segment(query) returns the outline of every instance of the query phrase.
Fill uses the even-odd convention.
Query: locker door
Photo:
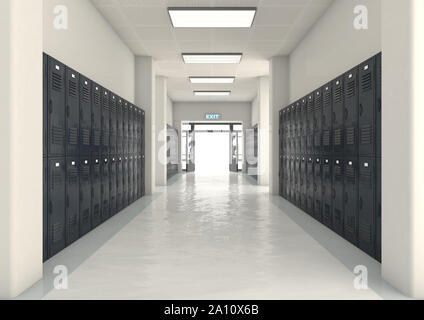
[[[349,241],[355,245],[357,245],[358,239],[358,162],[357,158],[345,158],[345,188],[344,223],[344,237]]]
[[[357,79],[358,75],[358,70],[356,68],[351,70],[344,75],[344,80],[345,86],[344,90],[345,102],[345,127],[344,131],[345,151],[345,156],[354,156],[358,154],[358,106],[359,102],[358,97],[358,83]]]
[[[375,120],[375,115],[376,111],[375,104],[376,94],[375,85],[376,81],[375,58],[373,58],[359,66],[359,156],[375,156],[376,149],[375,142],[376,137]]]
[[[286,140],[286,145],[287,155],[291,155],[291,109],[290,107],[286,107],[286,136],[285,134]]]
[[[314,97],[313,93],[308,96],[307,105],[307,127],[308,125],[307,132],[307,154],[313,155],[314,153],[314,133],[315,129],[314,124]]]
[[[134,115],[134,149],[133,153],[134,155],[138,155],[139,137],[139,127],[140,113],[140,109],[137,107],[133,107],[135,108]]]
[[[81,237],[86,234],[91,230],[91,184],[90,165],[90,161],[89,157],[80,157],[80,164],[79,168],[80,172],[79,176],[80,190],[80,198],[79,196],[80,203],[79,208],[80,216],[79,220],[80,224],[80,235]]]
[[[308,119],[307,114],[308,116],[307,109],[307,98],[303,98],[301,101],[301,124],[302,122],[301,129],[301,155],[305,155],[307,152],[307,137],[308,123]]]
[[[137,157],[139,156],[134,156],[133,159],[133,201],[139,200],[138,199],[138,186],[137,182],[138,170],[138,164]]]
[[[43,262],[45,262],[48,258],[48,162],[47,158],[43,158]]]
[[[322,104],[323,100],[322,97],[323,93],[322,92],[322,88],[319,88],[321,89],[315,91],[314,96],[314,151],[315,155],[321,155],[322,153]]]
[[[76,241],[79,237],[79,206],[80,202],[79,197],[79,186],[78,157],[67,157],[66,160],[66,244],[69,245]]]
[[[303,211],[307,212],[307,181],[306,183],[307,177],[307,159],[303,156],[302,158],[301,156],[300,173],[300,207]]]
[[[344,150],[343,134],[344,124],[344,110],[343,87],[343,77],[339,77],[333,81],[333,94],[332,92],[333,100],[333,108],[332,106],[333,112],[332,120],[333,140],[333,154],[339,156],[343,156]]]
[[[128,148],[129,148],[128,152],[129,154],[133,154],[134,150],[133,140],[134,136],[133,134],[134,126],[134,108],[131,104],[129,108],[128,119]]]
[[[296,198],[295,189],[296,191],[296,187],[295,164],[295,158],[296,157],[292,156],[290,158],[290,200],[292,204],[295,204]]]
[[[70,68],[66,68],[66,156],[77,156],[79,151],[79,131],[80,125],[79,120],[80,116],[79,109],[79,74]]]
[[[120,212],[123,208],[123,160],[122,156],[119,156],[118,158],[116,171],[117,173],[117,211]]]
[[[334,231],[343,237],[344,223],[344,196],[345,176],[344,174],[345,170],[344,159],[336,157],[333,161],[333,170],[332,174],[333,178],[332,195],[332,216],[333,220],[332,223]]]
[[[91,208],[92,220],[91,224],[93,229],[100,225],[101,221],[101,169],[100,158],[93,158],[89,161],[91,162],[91,191],[92,189],[91,196]]]
[[[145,113],[142,109],[141,122],[141,169],[142,167],[141,174],[141,196],[142,198],[145,194]]]
[[[128,102],[124,102],[123,107],[123,154],[129,155],[128,154],[129,151],[128,146],[129,139],[128,135],[129,125],[128,126],[129,117],[128,112],[129,114],[129,107]]]
[[[65,154],[66,111],[66,103],[65,98],[66,92],[65,83],[66,77],[64,65],[50,57],[49,56],[48,63],[48,138],[48,156],[64,156]]]
[[[376,253],[375,257],[377,260],[381,262],[381,233],[382,215],[381,198],[382,198],[381,175],[381,158],[376,158],[376,206],[375,210],[376,220]]]
[[[279,195],[284,198],[284,166],[283,155],[280,154],[279,167]]]
[[[110,105],[110,154],[112,155],[116,155],[117,153],[117,105],[116,96],[113,94],[111,94]]]
[[[101,183],[102,207],[101,211],[102,223],[110,218],[110,188],[109,167],[109,158],[107,157],[103,157],[102,159],[101,174]]]
[[[92,83],[92,91],[91,124],[92,131],[91,136],[91,156],[95,158],[100,157],[101,149],[101,89],[99,85]]]
[[[359,228],[358,232],[359,248],[360,248],[371,256],[375,258],[375,225],[375,189],[375,158],[360,157],[359,178],[359,211],[358,215],[359,221]]]
[[[48,104],[49,99],[48,94],[49,90],[48,63],[48,57],[44,52],[43,55],[43,157],[47,157],[48,153],[48,108],[49,102]]]
[[[110,178],[110,184],[109,189],[110,187],[110,215],[113,216],[117,213],[117,177],[116,172],[117,158],[114,156],[111,157],[109,172]]]
[[[322,125],[322,149],[324,155],[331,155],[333,151],[332,148],[332,141],[331,137],[332,131],[332,91],[331,89],[332,87],[330,82],[323,87],[323,102]]]
[[[295,149],[296,155],[299,155],[299,157],[302,153],[301,146],[302,126],[302,117],[301,108],[301,104],[298,100],[298,102],[296,102],[296,129],[297,127],[296,135],[296,140]]]
[[[312,216],[314,216],[314,161],[312,157],[309,157],[307,163],[307,213]]]
[[[126,208],[128,205],[128,168],[128,156],[124,156],[123,159],[123,168],[122,172],[123,180],[123,208]]]
[[[291,201],[290,196],[291,198],[291,174],[290,169],[291,163],[290,156],[286,155],[286,163],[285,186],[286,192],[285,190],[286,196],[286,200]]]
[[[322,187],[322,203],[323,203],[322,207],[323,213],[323,223],[330,228],[332,228],[333,217],[332,216],[332,166],[333,162],[331,157],[325,157],[323,161],[323,177],[322,182],[323,180]]]
[[[318,221],[322,221],[322,160],[319,156],[315,158],[314,171],[314,216]]]
[[[109,156],[110,150],[110,92],[107,90],[103,88],[102,91],[102,105],[101,124],[102,122],[101,131],[101,146],[102,144],[101,150],[102,156]]]
[[[48,212],[49,210],[48,221],[48,258],[50,258],[66,247],[66,237],[65,228],[66,222],[65,207],[66,185],[66,169],[65,158],[61,157],[62,158],[50,158],[48,161],[48,181],[49,179],[48,188],[48,201],[49,205]]]
[[[138,198],[139,200],[142,196],[142,191],[143,193],[142,186],[142,159],[140,155],[138,157],[138,166],[137,175],[138,193]]]
[[[80,113],[80,131],[79,154],[82,156],[90,156],[91,140],[91,83],[89,79],[84,77],[80,75],[79,91],[80,93],[80,107],[79,105]]]
[[[133,195],[134,190],[133,187],[133,183],[134,167],[133,156],[129,156],[128,165],[128,202],[129,204],[133,203],[134,198],[133,197],[134,193]]]
[[[285,136],[284,129],[284,118],[283,111],[282,109],[279,113],[279,154],[280,156],[284,154],[284,140]],[[281,178],[281,175],[280,176]]]
[[[382,118],[382,100],[381,96],[382,88],[382,57],[381,53],[376,56],[376,153],[377,157],[381,157],[382,153],[381,143],[382,143],[381,137],[382,133],[382,128],[381,124]]]
[[[123,155],[123,110],[122,99],[120,98],[118,98],[117,105],[117,154],[121,155],[122,153]]]
[[[301,161],[299,156],[297,156],[295,160],[295,205],[300,208],[301,202],[301,187],[300,182],[301,178],[300,176],[301,172],[300,168],[301,164]]]

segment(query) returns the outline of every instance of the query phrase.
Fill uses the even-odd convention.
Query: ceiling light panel
[[[200,54],[186,53],[182,53],[183,59],[186,64],[236,64],[240,63],[242,58],[242,54],[240,53],[232,54],[234,53],[228,54],[216,54],[218,53],[210,54]]]
[[[194,91],[194,95],[197,96],[229,96],[231,93],[231,91]]]
[[[233,84],[235,80],[235,77],[190,77],[190,82],[194,84]]]
[[[200,7],[180,8],[168,8],[169,15],[174,28],[251,28],[256,14],[257,8],[246,8],[242,7],[238,8],[222,7],[224,8]]]

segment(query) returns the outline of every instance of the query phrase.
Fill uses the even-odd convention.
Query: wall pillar
[[[258,98],[259,108],[258,112],[259,118],[259,140],[258,179],[258,184],[262,186],[269,186],[269,166],[270,162],[269,158],[270,152],[270,139],[269,141],[270,133],[270,94],[269,77],[260,77],[258,80]]]
[[[155,180],[157,186],[167,186],[167,117],[167,106],[168,102],[167,91],[167,79],[161,75],[156,78],[156,124],[155,122],[156,129],[156,133],[155,137],[156,143],[156,175]]]

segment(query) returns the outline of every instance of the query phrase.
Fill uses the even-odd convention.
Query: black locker
[[[381,126],[382,118],[382,96],[381,98],[382,92],[382,57],[381,53],[376,56],[376,153],[377,157],[382,157],[382,137],[381,139],[382,133],[382,124]]]
[[[302,151],[301,150],[301,139],[302,133],[301,108],[301,104],[300,102],[296,102],[295,107],[295,122],[296,126],[295,139],[295,154],[297,155],[301,155]]]
[[[301,157],[300,170],[300,184],[299,182],[300,190],[300,208],[305,211],[307,211],[307,163],[307,159],[303,156]]]
[[[291,194],[290,187],[291,180],[290,169],[291,162],[290,160],[290,156],[286,155],[285,164],[286,165],[285,170],[285,188],[286,200],[290,201]]]
[[[48,99],[49,101],[48,92],[49,88],[48,69],[48,57],[44,52],[43,55],[43,157],[47,157],[48,153]]]
[[[114,216],[118,211],[117,208],[117,157],[115,156],[111,156],[110,163],[109,173],[110,183],[110,216]]]
[[[117,190],[117,212],[121,211],[124,207],[123,206],[123,157],[119,156],[117,160],[116,167]]]
[[[334,231],[343,237],[344,223],[344,197],[345,175],[344,176],[345,169],[344,158],[337,158],[337,157],[333,160],[332,183],[333,181],[332,188],[332,226]]]
[[[375,140],[376,126],[375,119],[376,110],[375,106],[376,100],[376,94],[375,85],[376,81],[375,58],[372,58],[359,66],[359,156],[375,156],[376,148]]]
[[[140,130],[141,134],[141,140],[140,138],[141,144],[141,154],[140,152],[141,158],[141,185],[140,183],[141,189],[141,196],[139,197],[143,197],[145,194],[145,113],[142,109],[141,118],[141,122],[140,120],[141,126]]]
[[[333,89],[332,95],[333,97],[332,102],[333,102],[332,106],[333,111],[332,122],[332,128],[333,132],[332,136],[333,142],[333,154],[339,156],[343,156],[344,152],[343,132],[344,128],[344,109],[343,86],[343,77],[339,77],[333,81]]]
[[[102,205],[101,212],[101,217],[102,223],[110,218],[110,189],[109,166],[109,158],[104,156],[102,157],[101,174],[101,201]]]
[[[375,158],[367,157],[360,157],[359,164],[359,196],[358,223],[359,227],[358,232],[358,247],[371,256],[375,256],[375,230],[376,225],[375,218],[375,186]]]
[[[110,93],[107,89],[103,88],[101,96],[102,96],[102,102],[101,125],[101,152],[102,156],[108,156],[110,152]]]
[[[79,98],[80,98],[79,91],[79,74],[75,71],[67,67],[66,70],[66,156],[77,156],[79,152],[79,132],[80,126],[79,119],[80,121]]]
[[[134,202],[134,190],[133,186],[134,174],[134,165],[133,156],[129,156],[128,163],[128,203],[130,204]]]
[[[356,67],[346,73],[344,76],[344,96],[345,111],[344,137],[345,147],[344,156],[354,156],[358,154],[358,107],[359,103],[358,96],[358,71]]]
[[[101,149],[101,110],[102,112],[101,105],[101,87],[98,85],[92,82],[92,99],[91,110],[92,114],[91,115],[91,126],[92,130],[91,137],[91,156],[95,158],[100,157]]]
[[[295,159],[295,200],[294,204],[298,207],[300,207],[301,203],[301,187],[300,183],[301,177],[300,178],[301,172],[301,160],[300,156],[297,156]]]
[[[287,155],[290,155],[291,153],[291,109],[290,107],[286,107],[286,119],[285,124],[286,122],[285,128],[286,126],[286,132],[285,136],[286,140],[286,145]]]
[[[290,202],[293,204],[295,204],[296,196],[296,183],[295,178],[296,180],[295,171],[295,165],[296,161],[295,156],[290,156],[290,174],[289,172],[290,178]]]
[[[284,142],[285,138],[284,125],[284,118],[285,112],[284,114],[282,109],[279,113],[279,154],[280,156],[284,154],[285,150],[285,146]],[[280,175],[280,179],[281,177],[283,175]],[[281,164],[281,161],[280,162]]]
[[[284,198],[285,198],[284,191],[284,164],[283,155],[280,154],[279,165],[279,195]],[[280,137],[280,141],[282,140]],[[138,175],[137,176],[138,178]]]
[[[138,178],[137,180],[138,174],[138,165],[137,156],[136,154],[133,158],[133,201],[134,201],[138,200],[138,183],[137,185]]]
[[[123,149],[123,136],[124,138],[123,129],[123,103],[121,98],[118,98],[117,105],[117,154],[122,154],[124,150]]]
[[[79,196],[80,195],[79,188],[79,175],[78,164],[79,160],[78,157],[67,157],[66,160],[66,244],[69,245],[78,240],[80,234],[79,231],[79,207],[80,203]]]
[[[300,154],[304,156],[307,152],[307,137],[308,123],[308,119],[307,114],[308,116],[307,109],[307,98],[302,98],[301,103],[301,144],[300,142],[301,147]]]
[[[101,224],[101,168],[100,157],[93,157],[90,161],[91,167],[90,171],[91,175],[91,214],[92,220],[91,224],[93,229],[97,227],[97,226]]]
[[[55,156],[65,156],[66,150],[65,151],[66,121],[66,101],[65,97],[66,93],[65,79],[66,80],[65,66],[61,63],[50,57],[48,59],[48,139],[48,154],[50,157]]]
[[[134,106],[130,105],[128,116],[128,152],[129,154],[133,154],[134,152]]]
[[[110,154],[112,155],[116,155],[117,153],[117,102],[115,94],[111,94],[110,105]]]
[[[314,147],[314,133],[315,129],[314,124],[314,94],[312,93],[308,96],[307,101],[307,123],[306,152],[308,154],[313,155],[315,150]]]
[[[307,161],[307,213],[312,216],[314,216],[314,159],[310,156]]]
[[[80,218],[79,216],[80,228],[80,236],[87,234],[91,229],[91,186],[90,163],[90,158],[81,156],[79,163],[79,173],[80,193],[79,202],[80,200],[79,208]]]
[[[380,158],[376,158],[376,205],[375,209],[376,223],[376,231],[375,235],[376,241],[376,253],[375,258],[379,261],[381,262],[381,234],[382,214],[382,208],[381,204],[382,198],[382,188],[381,184],[382,180],[381,181],[382,174],[381,163],[382,159]]]
[[[290,106],[291,110],[291,133],[291,137],[290,141],[291,145],[291,153],[292,155],[296,155],[297,152],[296,147],[297,128],[296,117],[296,110],[295,105],[291,105],[293,106]]]
[[[323,223],[330,228],[332,228],[333,217],[332,216],[332,166],[333,162],[331,157],[324,157],[323,161],[322,172],[322,209]]]
[[[87,78],[81,75],[80,76],[79,90],[80,96],[80,101],[79,110],[80,122],[79,120],[80,128],[79,154],[83,156],[89,156],[91,151],[91,81]]]
[[[128,138],[129,130],[129,123],[128,125],[129,117],[129,106],[128,102],[124,102],[123,105],[123,154],[125,154],[127,155],[129,151],[129,144],[128,146],[129,140],[129,136]]]
[[[48,162],[47,158],[43,158],[43,262],[45,262],[48,258]]]
[[[125,208],[127,207],[129,203],[128,198],[128,163],[129,161],[128,156],[124,156],[123,159],[122,173],[123,189],[123,193],[122,200],[123,208]]]
[[[141,112],[139,108],[135,107],[134,116],[134,148],[133,153],[134,155],[138,155],[139,143],[139,130],[140,112]]]
[[[65,210],[66,184],[66,168],[65,157],[59,158],[50,158],[48,161],[48,233],[48,258],[50,258],[66,247],[66,234],[65,230],[66,220]]]
[[[358,179],[358,161],[356,157],[348,158],[348,156],[345,160],[345,176],[344,193],[345,191],[344,199],[345,203],[344,208],[344,237],[353,244],[357,245],[358,237],[358,192],[359,188]]]
[[[323,96],[322,119],[322,151],[324,155],[329,155],[333,153],[332,142],[332,89],[331,82],[323,86],[322,92]]]
[[[322,104],[323,100],[322,97],[323,93],[321,87],[320,89],[316,90],[314,94],[314,151],[315,155],[321,155],[322,153],[322,114],[323,116],[322,109]]]
[[[313,183],[314,189],[314,216],[318,221],[322,221],[322,158],[320,157],[316,157],[314,163],[314,179]]]
[[[137,196],[139,200],[142,196],[142,191],[143,193],[142,186],[142,158],[139,154],[139,156],[137,156],[137,181],[138,189],[137,187],[138,194]]]

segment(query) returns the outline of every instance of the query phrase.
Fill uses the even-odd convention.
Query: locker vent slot
[[[82,93],[82,101],[85,103],[89,103],[90,101],[90,93],[89,89],[85,86],[83,86]]]
[[[372,186],[372,173],[370,169],[371,168],[361,168],[360,173],[360,177],[359,181],[361,185],[368,186]]]
[[[52,86],[53,90],[61,92],[62,90],[62,77],[61,75],[54,72],[52,74]]]
[[[361,87],[364,92],[368,91],[372,89],[372,77],[371,73],[367,73],[367,74],[362,75],[361,80]]]
[[[351,127],[346,129],[346,144],[349,145],[354,145],[355,143],[355,128],[353,127]]]
[[[323,134],[323,146],[330,146],[330,131],[324,131]]]
[[[52,126],[51,133],[51,140],[53,144],[57,144],[59,145],[63,144],[64,140],[64,130],[61,128],[56,126]]]
[[[63,238],[63,233],[64,227],[63,229],[63,224],[59,222],[56,223],[52,225],[52,242],[54,243],[58,243],[62,242]]]
[[[312,113],[314,111],[314,107],[313,103],[308,103],[308,105],[307,109],[308,113]]]
[[[342,145],[342,130],[340,129],[336,129],[338,130],[334,130],[334,144],[335,146],[339,146]]]
[[[317,135],[314,135],[314,145],[317,147],[321,146],[321,139],[319,134],[315,134]]]
[[[372,125],[365,125],[361,127],[360,138],[360,143],[363,144],[371,144],[372,141],[371,141],[373,134],[373,129]]]
[[[368,224],[364,223],[360,223],[359,226],[359,236],[360,240],[366,243],[371,244],[372,242],[372,237],[371,226]]]
[[[89,167],[87,166],[85,166],[81,168],[81,177],[82,181],[87,182],[89,182],[90,175],[89,174],[90,170],[89,172]]]
[[[106,98],[104,98],[103,101],[103,109],[107,111],[108,111],[110,110],[109,103],[108,99]]]
[[[347,83],[346,92],[346,97],[349,98],[353,97],[355,94],[355,81],[351,81]]]
[[[99,130],[93,130],[93,146],[100,146],[101,139],[101,135]]]
[[[100,105],[100,94],[97,90],[95,93],[94,91],[94,104],[96,105]]]
[[[69,218],[69,225],[73,231],[74,230],[77,228],[77,217],[78,216],[74,215],[70,217]]]
[[[331,104],[331,95],[330,91],[326,91],[324,94],[324,105],[327,106]]]
[[[342,89],[341,87],[337,87],[334,91],[334,102],[336,103],[340,103],[342,100]]]
[[[62,177],[63,177],[61,173],[59,172],[53,172],[52,177],[52,189],[55,189],[57,187],[62,187],[63,180]]]
[[[338,182],[341,182],[342,180],[342,170],[340,166],[335,166],[334,169],[335,180]]]
[[[68,171],[68,183],[72,185],[75,184],[77,184],[78,180],[78,174],[76,170],[70,170],[72,171]]]
[[[314,108],[315,112],[319,112],[321,111],[322,99],[321,97],[317,98],[315,101]]]
[[[355,184],[356,182],[355,170],[352,166],[348,166],[346,169],[346,176],[347,182],[351,184]]]
[[[77,86],[75,82],[73,81],[69,81],[69,96],[73,97],[77,97]]]
[[[82,144],[85,146],[89,146],[90,144],[90,131],[87,129],[82,129],[81,135],[82,139]]]
[[[78,143],[78,129],[76,128],[69,128],[68,133],[68,143],[72,145],[77,145]]]

